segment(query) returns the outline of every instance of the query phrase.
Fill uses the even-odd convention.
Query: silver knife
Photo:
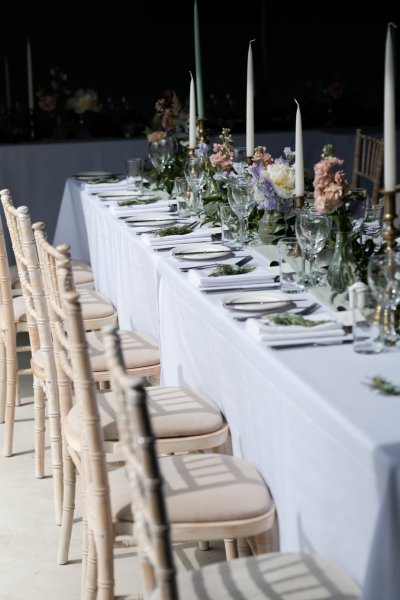
[[[269,286],[249,288],[250,287],[236,287],[220,288],[202,289],[201,292],[205,294],[220,293],[228,292],[247,291],[263,291],[276,290],[281,289],[280,286],[273,285],[275,286]],[[274,301],[278,303],[278,300]]]

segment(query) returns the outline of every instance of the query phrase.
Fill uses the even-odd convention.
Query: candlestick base
[[[34,115],[34,111],[33,109],[29,109],[29,132],[30,140],[33,141],[35,140],[35,130]]]
[[[205,119],[199,119],[198,122],[198,135],[199,143],[202,144],[206,144],[209,142],[208,141],[206,137],[205,123]]]
[[[386,243],[386,247],[387,251],[391,250],[394,247],[396,238],[399,236],[400,232],[398,228],[394,226],[394,222],[396,218],[396,210],[395,205],[396,199],[394,190],[389,192],[385,192],[384,197],[384,214],[383,219],[382,238]]]
[[[294,203],[295,209],[299,211],[304,205],[304,195],[300,196],[295,196],[294,199]]]
[[[195,148],[187,148],[187,156],[189,157],[193,157],[195,154]]]

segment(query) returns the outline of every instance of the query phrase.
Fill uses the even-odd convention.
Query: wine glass
[[[400,251],[392,250],[386,253],[372,255],[369,260],[368,267],[368,284],[372,293],[379,304],[381,308],[380,321],[381,337],[383,342],[386,347],[390,347],[395,345],[399,345],[399,337],[396,331],[395,324],[395,312],[397,307],[400,302]]]
[[[202,202],[201,193],[205,180],[206,173],[204,169],[204,164],[200,157],[192,156],[187,158],[185,163],[184,172],[187,182],[191,189],[193,198],[191,210],[191,214],[198,215],[202,212]]]
[[[246,147],[238,147],[233,149],[232,164],[234,170],[239,177],[243,176],[245,173],[245,168],[247,165]]]
[[[151,162],[153,166],[156,170],[158,175],[162,172],[165,166],[173,155],[173,146],[170,139],[166,138],[158,141],[150,142],[149,145],[148,154]]]
[[[239,243],[243,245],[248,241],[247,222],[247,218],[256,204],[256,201],[254,191],[254,185],[251,178],[245,177],[238,177],[229,182],[228,187],[228,201],[232,209],[238,217],[239,223],[239,232],[238,239]]]
[[[310,266],[310,271],[309,275],[305,275],[305,268],[303,268],[303,284],[311,286],[317,286],[324,285],[325,281],[325,276],[317,271],[316,266],[316,256],[322,250],[326,243],[331,229],[331,220],[329,216],[319,213],[313,208],[305,208],[300,211],[296,217],[295,228],[296,236],[299,244],[305,256],[309,260]]]

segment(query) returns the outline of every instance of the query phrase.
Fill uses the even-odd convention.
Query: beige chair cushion
[[[116,310],[112,303],[103,295],[93,290],[84,288],[79,290],[79,295],[81,303],[82,315],[84,320],[102,319],[116,315]]]
[[[120,334],[121,345],[125,363],[127,369],[131,369],[158,365],[160,361],[159,349],[153,338],[147,334],[136,331],[122,331]],[[101,331],[87,333],[87,338],[89,346],[89,355],[93,372],[108,372],[107,361],[105,357]],[[32,360],[34,364],[43,370],[43,359],[41,350],[40,349],[34,353]]]
[[[326,558],[311,554],[289,553],[270,553],[218,563],[186,572],[179,572],[177,580],[179,593],[179,598],[195,600],[225,600],[229,599],[268,600],[356,600],[360,598],[360,590],[348,575],[339,567]],[[151,600],[158,600],[160,596],[157,590],[150,595]]]
[[[132,369],[156,365],[160,363],[160,357],[158,345],[153,338],[149,335],[139,331],[122,331],[120,334],[121,347],[125,363],[127,370]],[[88,332],[87,337],[89,345],[89,353],[93,372],[101,372],[108,371],[108,365],[104,351],[104,346],[101,332]]]
[[[73,278],[76,286],[85,286],[89,284],[93,284],[94,280],[92,270],[90,266],[87,262],[80,260],[73,259],[72,262]]]
[[[164,491],[170,523],[190,523],[225,522],[261,516],[273,508],[273,502],[264,482],[259,474],[247,461],[222,454],[186,454],[160,458],[160,464],[164,481]],[[119,469],[109,473],[112,513],[117,520],[132,522],[131,503],[125,469]]]
[[[13,302],[14,318],[15,323],[22,322],[26,322],[26,315],[25,304],[22,296],[18,296],[13,298]],[[0,307],[0,327],[3,331],[7,325],[4,321],[3,307]]]
[[[156,438],[168,438],[193,435],[200,435],[209,433],[219,430],[224,423],[221,413],[208,399],[188,389],[172,387],[150,387],[146,389],[149,400],[149,408],[152,419],[152,425]],[[116,421],[115,406],[116,402],[113,392],[108,392],[97,396],[101,424],[105,441],[115,441],[119,439]],[[67,417],[70,435],[74,436],[79,446],[79,420],[77,407],[73,406]]]

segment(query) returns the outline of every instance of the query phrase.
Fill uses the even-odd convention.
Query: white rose
[[[279,197],[286,199],[290,198],[294,190],[295,184],[295,172],[294,167],[292,167],[287,164],[276,163],[267,166],[267,173]]]

